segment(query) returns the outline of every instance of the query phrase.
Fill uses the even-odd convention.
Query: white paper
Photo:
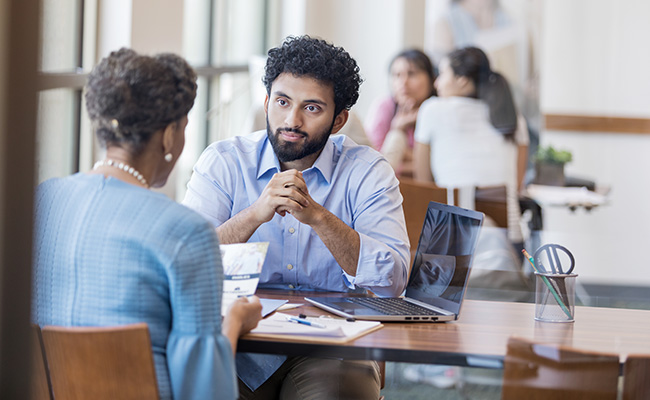
[[[288,300],[278,299],[274,299],[260,298],[260,302],[262,306],[262,316],[263,318],[267,316],[284,305],[288,302]]]
[[[253,295],[256,290],[262,268],[268,248],[269,242],[261,242],[257,243],[244,243],[220,245],[224,274],[222,304],[222,315],[225,315],[228,308],[237,298]]]
[[[276,313],[260,321],[257,327],[251,331],[251,333],[266,334],[289,335],[331,337],[351,337],[371,329],[382,323],[375,321],[360,321],[350,322],[344,319],[339,318],[319,317],[307,317],[306,320],[326,326],[321,328],[288,321],[286,317],[296,317],[291,315],[278,312]]]
[[[266,319],[261,320],[256,328],[251,331],[253,333],[278,334],[282,335],[286,334],[297,335],[321,336],[334,337],[344,337],[345,335],[342,329],[338,326],[334,325],[323,328],[306,325],[288,321],[286,317],[296,317],[286,314],[277,312]],[[322,319],[309,317],[307,320],[314,321],[322,324]]]

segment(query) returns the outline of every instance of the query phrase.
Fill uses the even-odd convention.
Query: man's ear
[[[165,127],[162,138],[163,154],[164,155],[170,152],[174,146],[174,143],[176,139],[176,131],[178,127],[178,122],[172,122]]]
[[[268,93],[265,97],[264,104],[264,111],[267,116],[268,116],[268,106],[269,98]]]
[[[335,134],[339,132],[343,127],[346,123],[349,117],[349,111],[345,109],[344,108],[335,118],[334,123],[332,129],[332,134]]]

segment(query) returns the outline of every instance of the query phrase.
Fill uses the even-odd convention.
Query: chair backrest
[[[504,228],[508,228],[508,218],[507,197],[506,186],[497,186],[495,187],[484,187],[476,188],[475,193],[475,209],[491,217],[494,222],[500,227]]]
[[[159,399],[148,326],[142,323],[117,327],[63,327],[47,326],[42,328],[42,336],[48,364],[53,394],[56,399]]]
[[[441,203],[447,203],[447,190],[430,183],[419,182],[401,177],[400,182],[400,190],[403,197],[403,206],[408,234],[411,245],[411,253],[414,254],[416,249],[425,218],[429,202],[433,201]]]
[[[623,396],[623,400],[645,400],[650,399],[650,355],[628,355],[624,365],[624,369]]]
[[[48,377],[46,363],[43,352],[40,329],[39,325],[32,325],[30,333],[30,349],[31,353],[30,380],[30,400],[51,400],[50,386],[48,381]]]
[[[531,400],[552,399],[592,400],[607,399],[616,400],[620,365],[618,355],[580,351],[552,345],[539,344],[519,338],[509,338],[504,367],[502,394],[502,400],[523,399]]]

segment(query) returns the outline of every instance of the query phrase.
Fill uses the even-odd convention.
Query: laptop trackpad
[[[365,306],[354,303],[347,301],[342,301],[338,302],[333,302],[334,305],[346,311],[350,310],[350,311],[358,309],[367,309],[367,307]]]
[[[336,301],[331,303],[334,307],[338,307],[342,311],[350,315],[375,316],[385,315],[385,313],[378,311],[376,311],[363,305],[362,305],[347,301]]]

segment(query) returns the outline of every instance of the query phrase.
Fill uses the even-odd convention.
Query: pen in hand
[[[326,326],[322,324],[304,319],[296,317],[292,317],[288,316],[287,321],[306,325],[318,328],[326,328]]]

